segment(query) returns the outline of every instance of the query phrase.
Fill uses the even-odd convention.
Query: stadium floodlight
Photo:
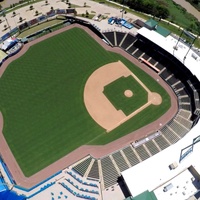
[[[195,144],[198,144],[196,143],[200,142],[200,135],[195,138],[193,140],[192,144],[189,145],[181,150],[180,158],[179,159],[179,163],[184,159],[190,154],[193,152]]]
[[[174,51],[177,50],[178,50],[178,44],[180,41],[185,42],[183,43],[189,47],[189,48],[185,55],[183,59],[183,63],[184,62],[187,56],[187,55],[192,47],[197,37],[198,36],[196,36],[189,32],[183,29],[182,30],[177,41],[176,45],[174,47]]]

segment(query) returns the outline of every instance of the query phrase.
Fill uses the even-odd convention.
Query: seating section
[[[186,110],[180,109],[178,114],[183,117],[187,119],[190,119],[191,115],[191,112],[190,112]]]
[[[126,34],[127,33],[121,32],[116,32],[116,38],[117,46],[120,46],[120,44],[124,38]]]
[[[137,51],[137,48],[133,45],[132,45],[127,48],[127,52],[132,55],[133,54],[135,54],[133,53]]]
[[[174,120],[171,120],[168,124],[171,129],[178,135],[181,137],[183,137],[188,131],[188,129],[187,129],[176,121],[177,120],[172,119]]]
[[[132,44],[137,40],[137,38],[129,33],[126,35],[126,37],[121,45],[121,47],[125,50]]]
[[[165,68],[164,65],[160,64],[162,63],[157,63],[156,67],[160,70],[163,70]]]
[[[186,110],[191,111],[191,105],[189,104],[179,104],[179,108]]]
[[[84,176],[85,172],[87,171],[88,167],[90,164],[92,160],[92,157],[89,157],[87,158],[75,166],[73,167],[73,171],[74,170],[82,176]]]
[[[179,91],[185,87],[183,83],[179,81],[178,83],[173,86],[173,87],[175,91]]]
[[[154,140],[149,140],[149,141],[145,143],[146,148],[150,151],[151,155],[155,155],[156,154],[160,151],[153,141]]]
[[[150,157],[149,153],[147,152],[143,145],[140,146],[136,148],[135,149],[138,154],[140,157],[142,161],[143,161]]]
[[[95,160],[92,166],[88,175],[89,178],[99,179],[99,173],[98,160]]]
[[[163,69],[159,75],[165,80],[173,74],[165,68],[164,67],[164,71]]]
[[[131,147],[129,146],[127,147],[122,150],[126,156],[130,164],[133,166],[139,163],[140,162],[136,155],[133,151]]]
[[[110,157],[108,156],[107,156],[101,159],[101,161],[102,171],[104,183],[104,187],[107,188],[115,184],[116,183],[119,176],[119,175]]]
[[[162,136],[164,135],[159,135],[158,137],[154,138],[154,140],[161,150],[165,150],[164,149],[170,146],[169,140],[168,142],[166,139]]]
[[[122,155],[120,151],[118,151],[112,154],[113,158],[115,161],[117,165],[121,172],[129,168],[128,165]]]
[[[180,81],[173,75],[168,79],[167,78],[167,83],[173,87],[175,85]]]
[[[115,45],[114,32],[104,32],[103,34],[110,43],[113,47]]]
[[[174,130],[172,130],[167,126],[165,126],[160,130],[167,140],[172,144],[176,143],[180,138],[177,136],[175,132],[172,131]]]
[[[189,130],[192,126],[193,122],[187,119],[186,119],[180,115],[176,115],[175,119],[173,120],[175,120],[183,126],[187,128]]]

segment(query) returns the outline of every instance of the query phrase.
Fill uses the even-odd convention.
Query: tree
[[[86,9],[86,17],[88,18],[89,17],[89,13]]]
[[[32,5],[28,8],[31,10],[33,10],[33,5]]]
[[[23,18],[21,17],[19,17],[19,22],[22,22],[23,20]]]
[[[7,29],[7,25],[5,23],[4,28],[5,31]]]

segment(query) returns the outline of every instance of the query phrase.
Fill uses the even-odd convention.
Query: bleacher
[[[150,157],[152,155],[149,155],[149,154],[146,150],[142,144],[141,146],[140,146],[136,148],[135,149],[138,154],[140,157],[142,161],[143,161]]]
[[[137,51],[137,49],[133,44],[127,48],[127,52],[132,55],[133,54],[135,53],[133,52]]]
[[[120,44],[124,38],[126,34],[125,32],[116,32],[116,42],[117,46],[120,46]]]
[[[98,179],[99,179],[99,171],[98,160],[95,160],[92,166],[88,175],[89,178]]]
[[[168,80],[167,78],[167,83],[172,86],[172,87],[176,85],[179,81],[173,74]]]
[[[153,65],[155,65],[157,62],[154,58],[150,57],[150,59],[148,61]]]
[[[164,71],[163,69],[159,75],[165,80],[173,74],[168,70],[165,68]]]
[[[185,135],[189,130],[185,127],[179,123],[174,119],[172,120],[168,123],[168,126],[178,135],[179,135],[180,138],[179,139],[184,136],[185,136]]]
[[[160,64],[162,63],[157,63],[156,67],[160,70],[163,70],[165,68],[164,65]]]
[[[123,48],[125,50],[132,44],[137,40],[137,38],[131,34],[129,33],[128,33],[125,38],[122,44],[121,43],[121,48]]]
[[[174,131],[169,128],[169,126],[165,126],[159,130],[161,131],[161,132],[166,139],[172,144],[176,143],[179,139],[180,139]]]
[[[189,104],[179,104],[179,108],[182,109],[186,110],[191,111],[191,105]]]
[[[133,150],[132,150],[131,146],[129,146],[127,147],[122,150],[127,158],[130,164],[133,166],[139,163],[140,161],[137,157]]]
[[[102,172],[104,183],[104,187],[106,188],[111,186],[115,184],[116,183],[119,176],[119,175],[110,157],[108,156],[105,157],[101,159]]]
[[[90,156],[78,164],[73,167],[73,171],[74,170],[82,176],[84,176],[85,172],[87,171],[88,167],[90,164],[92,160],[92,156],[91,158]]]
[[[121,172],[129,168],[128,165],[122,155],[120,151],[118,151],[112,154],[113,158],[115,161],[117,165]]]
[[[184,88],[185,87],[183,83],[179,81],[178,83],[173,86],[174,90],[178,91]]]
[[[177,116],[173,119],[175,120],[181,124],[189,130],[190,129],[191,129],[193,123],[191,123],[193,122],[185,118],[180,115],[175,115]]]
[[[163,135],[159,135],[158,137],[154,138],[154,140],[161,150],[163,150],[171,145],[171,144],[168,140],[167,141]]]
[[[160,153],[160,151],[156,145],[153,140],[149,140],[149,141],[145,143],[146,148],[150,151],[151,155],[154,155],[158,153],[159,151]]]
[[[112,45],[110,46],[113,46],[115,45],[114,32],[113,31],[109,32],[104,32],[103,34],[105,37],[107,41],[110,41],[108,42]]]
[[[179,113],[178,114],[183,117],[187,119],[190,119],[191,115],[191,112],[187,111],[188,110],[179,109]]]

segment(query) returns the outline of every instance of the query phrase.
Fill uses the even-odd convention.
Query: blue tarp
[[[24,200],[27,198],[23,196],[18,196],[14,191],[6,190],[7,191],[0,192],[0,199],[3,200]]]
[[[4,181],[2,177],[0,177],[0,192],[7,190],[7,187],[8,186],[4,185]]]

